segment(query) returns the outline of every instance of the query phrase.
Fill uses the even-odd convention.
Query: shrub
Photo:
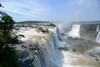
[[[62,36],[65,36],[67,34],[61,33]]]
[[[25,27],[24,23],[23,25],[22,23],[21,27]]]
[[[19,27],[19,25],[15,25],[15,27]]]
[[[38,30],[42,30],[42,27],[41,27],[39,28],[38,29]]]
[[[55,28],[56,25],[52,23],[48,24],[50,25],[43,25],[46,26],[54,26]]]
[[[66,47],[61,47],[58,49],[66,51],[69,49]]]
[[[56,25],[52,23],[51,22],[49,26],[56,26]]]
[[[19,67],[19,65],[17,63],[17,58],[15,57],[17,57],[16,53],[15,48],[11,47],[7,45],[5,45],[4,48],[0,48],[0,67]],[[0,43],[0,45],[1,45],[1,44]],[[4,45],[4,44],[3,43],[3,45]]]
[[[30,50],[38,50],[39,49],[37,45],[33,46],[35,47],[30,48]]]
[[[29,24],[28,23],[28,27],[31,27],[33,25]]]

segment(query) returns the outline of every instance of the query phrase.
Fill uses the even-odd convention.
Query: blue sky
[[[4,7],[3,9],[1,10],[7,13],[11,16],[12,16],[15,21],[20,21],[33,20],[33,21],[35,20],[42,21],[40,20],[45,21],[67,21],[65,22],[70,21],[91,21],[100,20],[100,0],[0,0],[0,4],[1,2]]]

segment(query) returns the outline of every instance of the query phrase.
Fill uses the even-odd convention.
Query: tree
[[[1,38],[0,38],[0,42],[3,42],[8,41],[6,39],[10,38],[11,35],[10,34],[13,28],[15,22],[14,21],[11,16],[10,16],[4,12],[0,11],[0,37],[3,37]],[[3,7],[4,8],[0,3],[0,8]]]
[[[8,37],[11,37],[10,33],[12,30],[15,22],[14,21],[11,16],[10,16],[4,12],[0,11],[0,67],[19,67],[19,65],[18,65],[16,57],[17,57],[16,53],[15,48],[12,47],[8,45],[7,40]],[[3,7],[0,3],[0,8]]]
[[[0,17],[1,21],[0,19],[0,29],[3,29],[3,33],[4,35],[10,32],[11,32],[15,22],[14,21],[11,16],[10,16],[4,12],[1,12],[0,10],[0,15],[1,13]],[[0,5],[1,6],[3,7],[1,4]]]

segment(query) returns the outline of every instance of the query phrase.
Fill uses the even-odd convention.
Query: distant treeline
[[[79,21],[77,22],[71,22],[74,24],[100,24],[100,21]]]
[[[16,24],[29,24],[40,23],[51,23],[53,21],[23,21],[21,22],[16,22]]]

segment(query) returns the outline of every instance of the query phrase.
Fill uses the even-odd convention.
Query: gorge
[[[84,35],[80,33],[80,31],[85,33],[88,32],[81,27],[85,27],[79,24],[75,24],[73,25],[71,31],[67,34],[68,33],[63,33],[66,34],[62,36],[61,31],[60,33],[59,27],[55,26],[56,25],[52,25],[49,23],[38,24],[40,23],[36,24],[30,24],[32,25],[22,24],[23,25],[18,24],[16,24],[20,26],[19,27],[15,26],[17,28],[12,31],[18,36],[18,39],[23,42],[21,44],[17,44],[15,45],[18,57],[18,62],[21,67],[80,67],[85,66],[83,67],[89,66],[96,67],[94,66],[98,67],[100,66],[99,62],[99,58],[100,44],[95,42],[93,40],[95,39],[95,41],[99,36],[95,34],[95,35],[97,38],[93,38],[92,40],[89,40],[89,37],[86,41],[82,36]],[[100,26],[96,26],[97,29],[95,31],[100,28],[98,27]],[[92,35],[89,33],[86,35],[88,36]],[[21,26],[25,25],[24,26],[24,27]],[[95,33],[91,33],[93,34]],[[94,37],[94,35],[92,36]],[[24,36],[21,36],[22,35]],[[91,61],[93,62],[90,62]]]

